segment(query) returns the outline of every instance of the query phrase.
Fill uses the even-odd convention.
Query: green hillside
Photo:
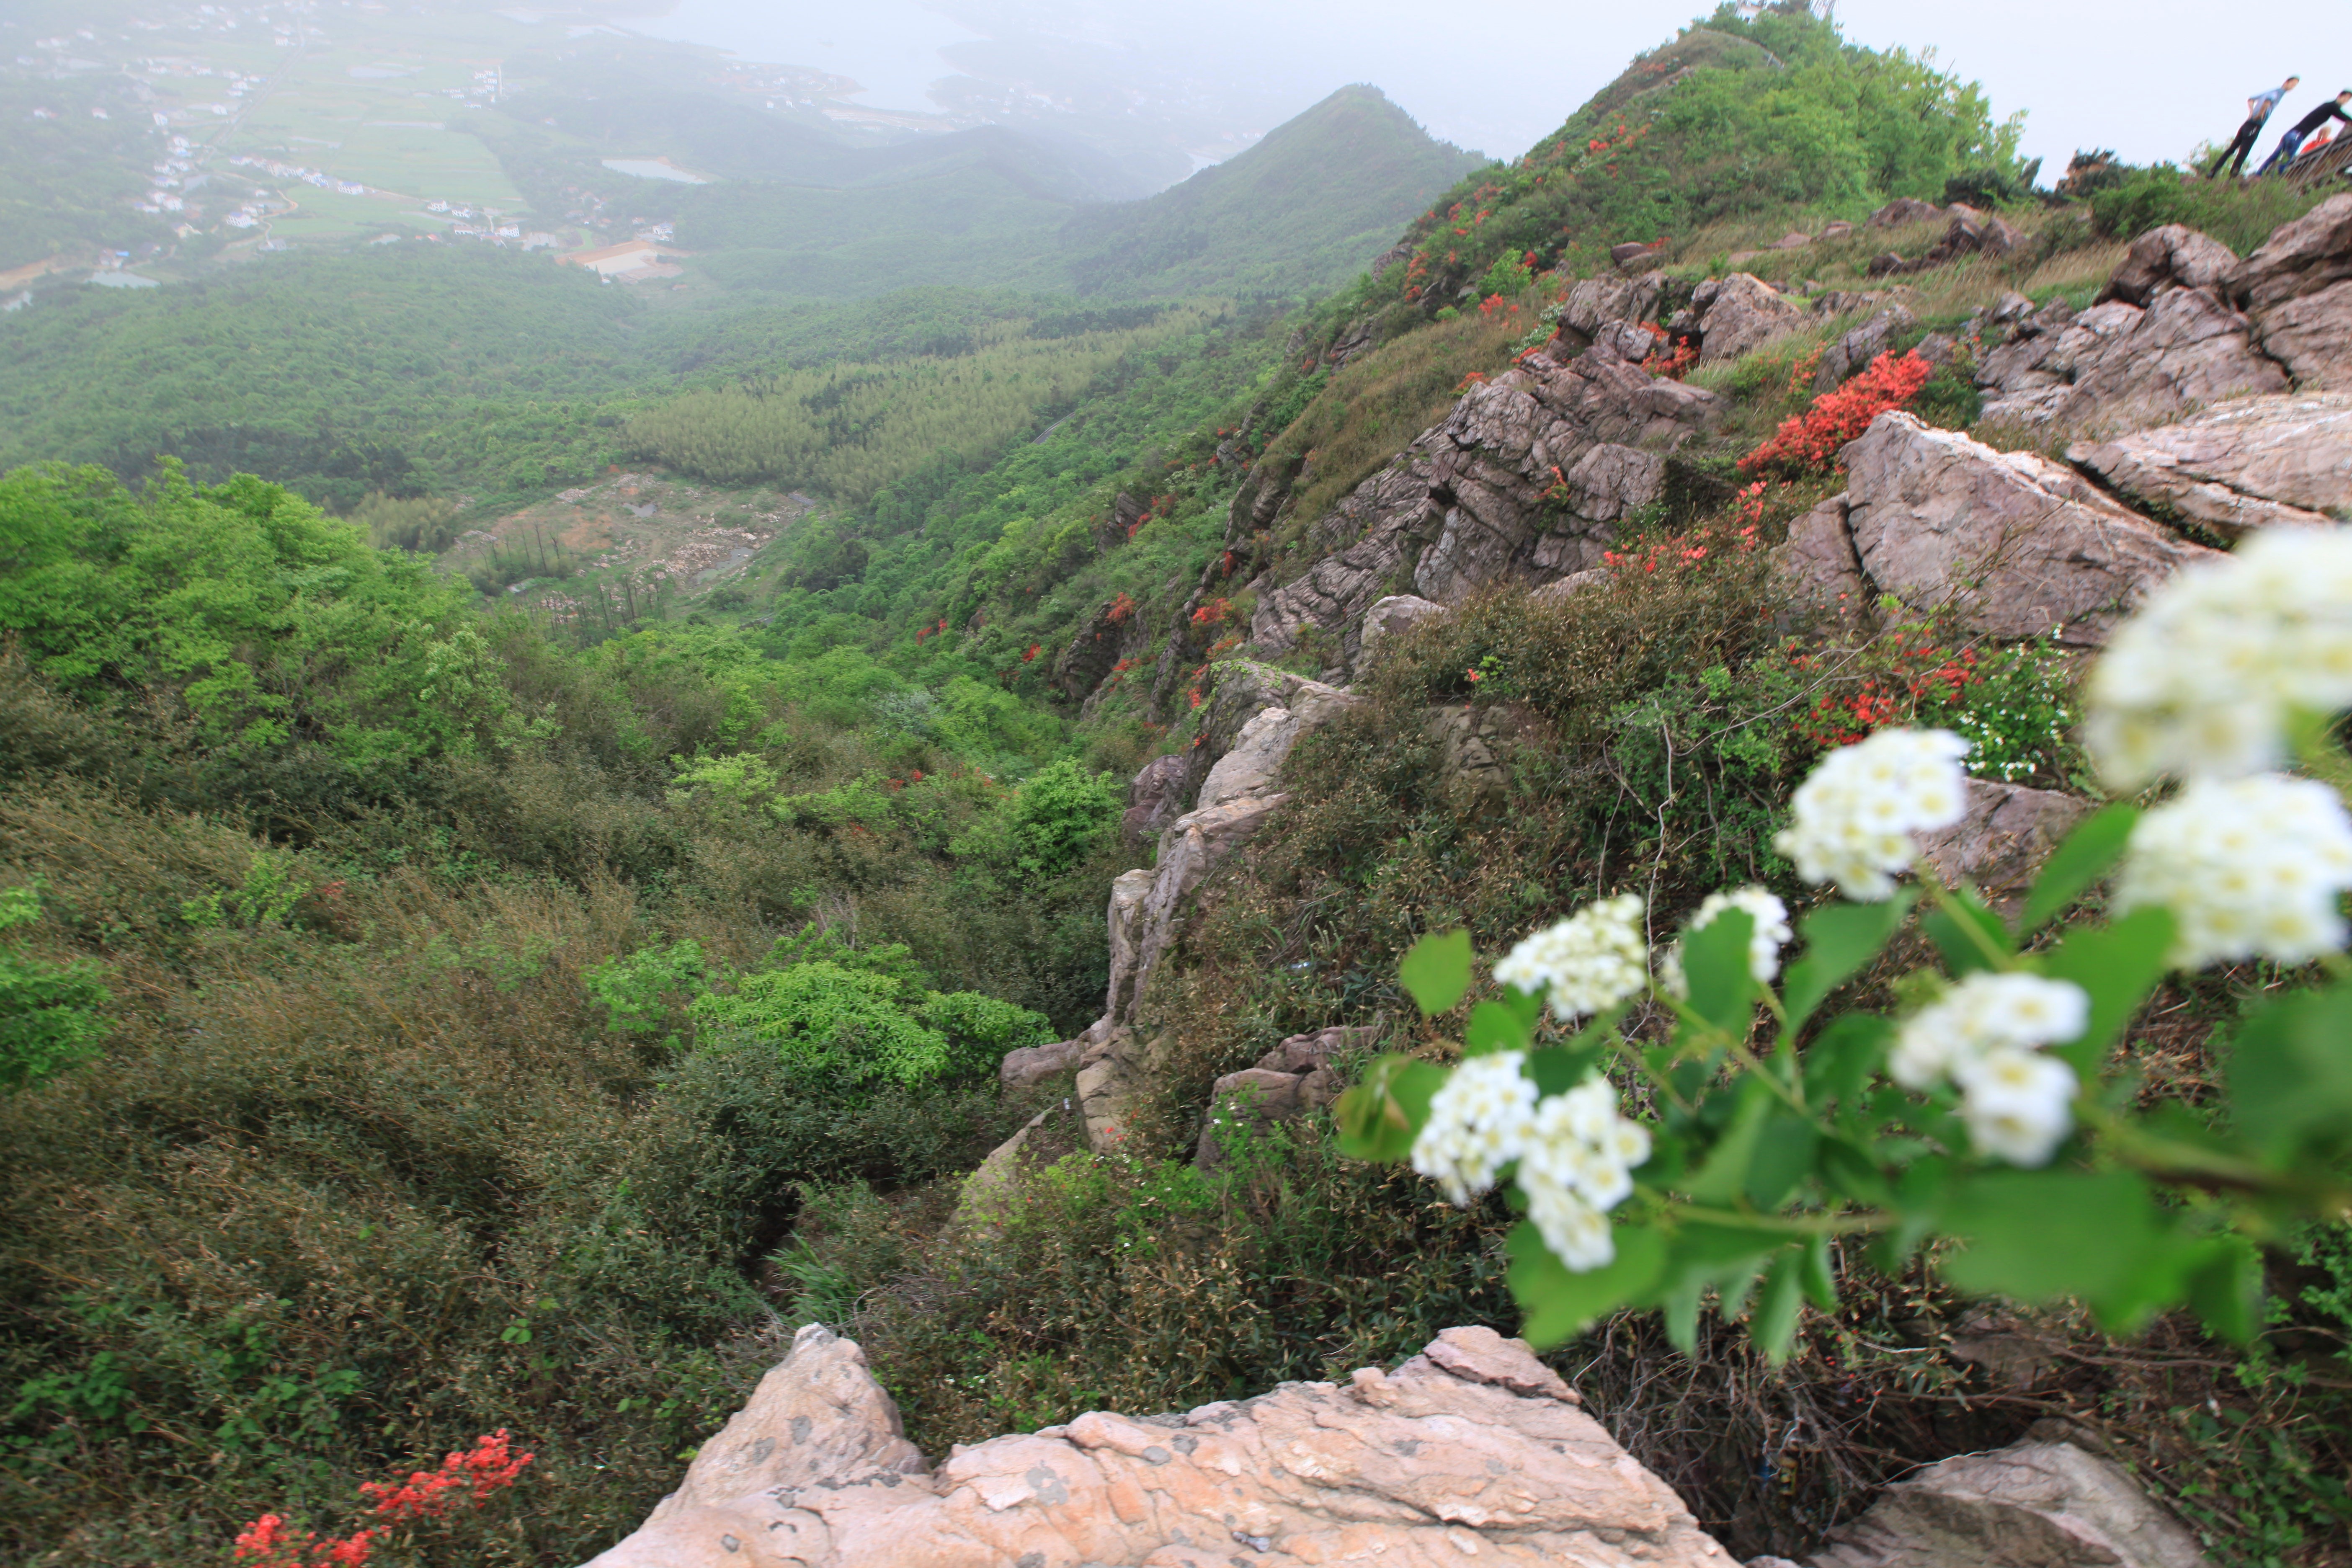
[[[1440,189],[1485,163],[1483,158],[1435,142],[1374,87],[1344,88],[1230,161],[1202,172],[1144,204],[1082,212],[1061,234],[1062,263],[1075,286],[1086,292],[1161,294],[1191,291],[1321,292],[1346,280],[1384,249],[1426,198],[1406,199],[1407,193]]]
[[[2086,308],[2140,224],[2187,213],[2234,242],[2320,198],[2128,170],[2096,202],[2032,194],[1981,90],[1904,53],[1861,48],[1795,1],[1703,17],[1506,163],[1444,147],[1371,88],[1345,89],[1225,163],[1130,204],[1083,156],[1003,134],[871,142],[631,80],[625,53],[588,37],[467,122],[535,205],[626,189],[693,254],[678,279],[611,285],[540,256],[451,242],[268,256],[142,291],[56,287],[0,321],[0,1561],[56,1568],[224,1563],[256,1520],[361,1545],[373,1568],[572,1568],[633,1529],[809,1321],[853,1334],[927,1453],[1107,1408],[1143,1416],[1393,1363],[1452,1324],[1523,1325],[1513,1275],[1557,1292],[1560,1371],[1738,1561],[1811,1555],[1887,1482],[2067,1423],[2188,1520],[2218,1568],[2334,1568],[2352,1559],[2352,1229],[2342,1221],[2352,1089],[2338,1068],[2342,955],[2174,973],[2135,1024],[2170,928],[2108,921],[2093,853],[2071,850],[2023,942],[1984,904],[1834,903],[1775,848],[1794,787],[1858,725],[1946,722],[1988,741],[2010,783],[2088,796],[2075,651],[1801,614],[1766,554],[1849,480],[1828,457],[1748,471],[1768,442],[1896,406],[1990,442],[2047,443],[1984,424],[1965,341],[1999,300]],[[1662,316],[1728,266],[1849,295],[1722,363],[1652,363],[1717,405],[1661,453],[1658,499],[1620,515],[1581,596],[1546,601],[1495,582],[1348,672],[1354,701],[1283,764],[1284,801],[1177,931],[1130,1041],[1160,1075],[1108,1153],[1071,1131],[1072,1072],[1005,1089],[1006,1051],[1078,1037],[1103,1009],[1113,886],[1158,853],[1123,817],[1140,769],[1199,769],[1233,726],[1222,683],[1340,676],[1339,637],[1313,631],[1255,674],[1235,660],[1265,595],[1367,536],[1344,498],[1552,335],[1570,294],[1626,238],[1655,241]],[[1212,1083],[1306,1031],[1359,1027],[1405,1119],[1443,1063],[1521,1037],[1544,1014],[1466,965],[1604,894],[1640,890],[1670,933],[1709,891],[1754,881],[1804,931],[1762,1016],[1749,916],[1686,934],[1685,1006],[1644,999],[1611,1065],[1659,1153],[1616,1216],[1627,1262],[1569,1276],[1499,1191],[1460,1207],[1406,1164],[1353,1158],[1410,1121],[1311,1113],[1193,1163]],[[2103,963],[2142,983],[2102,991],[2069,1070],[2119,1066],[2054,1168],[1990,1165],[1956,1096],[1882,1080],[1893,1009],[1937,1006],[1969,975],[2094,973]],[[1824,236],[1890,197],[1990,190],[2024,243],[1905,275],[1912,317],[1885,330],[1906,390],[1814,380],[1884,251],[1923,259],[1931,226]],[[389,1522],[365,1494],[503,1430],[534,1458],[513,1487]],[[955,1219],[968,1173],[1040,1115],[1021,1201],[986,1225]],[[2023,1213],[2028,1240],[1973,1258],[2061,1284],[2012,1302],[1968,1292],[1967,1220]],[[2075,1254],[2186,1238],[2162,1268],[2075,1303]],[[1550,1083],[1593,1071],[1606,1030],[1554,1018],[1528,1060]],[[2296,1140],[2249,1163],[2219,1109],[2250,1081]],[[613,186],[600,159],[659,152],[717,184]],[[1621,1285],[1673,1247],[1684,1287],[1655,1310]],[[1949,1210],[1912,1225],[1916,1187],[1966,1170]],[[1935,331],[1964,356],[1941,369],[1900,358]],[[2341,777],[2336,741],[2315,721],[2299,739]]]

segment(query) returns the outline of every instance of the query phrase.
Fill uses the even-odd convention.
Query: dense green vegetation
[[[964,1172],[1069,1085],[1000,1093],[1002,1052],[1081,1030],[1101,1007],[1108,884],[1150,853],[1121,839],[1125,777],[1196,738],[1188,689],[1246,625],[1254,574],[1313,551],[1328,507],[1529,342],[1560,286],[1618,239],[1671,233],[1680,284],[1741,237],[2010,165],[2010,142],[1974,89],[1786,10],[1717,16],[1643,60],[1523,161],[1479,173],[1411,228],[1417,259],[1298,310],[1294,296],[1354,274],[1413,216],[1340,190],[1354,156],[1409,181],[1448,163],[1382,101],[1357,90],[1139,214],[1083,214],[1053,255],[1100,297],[932,288],[829,305],[788,298],[822,265],[863,293],[859,208],[824,257],[786,246],[800,195],[742,202],[714,271],[739,293],[647,300],[532,258],[418,246],[283,259],[157,292],[52,297],[1,325],[0,744],[0,1557],[60,1564],[208,1561],[263,1510],[339,1530],[355,1487],[509,1426],[541,1456],[511,1500],[380,1551],[392,1565],[577,1563],[633,1524],[807,1317],[853,1329],[929,1450],[1106,1403],[1152,1411],[1397,1357],[1448,1322],[1506,1320],[1500,1201],[1457,1212],[1397,1169],[1344,1162],[1315,1120],[1192,1166],[1202,1089],[1291,1032],[1347,1021],[1441,1051],[1394,986],[1397,950],[1438,923],[1498,942],[1639,864],[1662,908],[1747,877],[1788,885],[1769,842],[1780,803],[1853,699],[1910,672],[1885,648],[1840,645],[1832,676],[1801,667],[1732,512],[1731,459],[1804,405],[1805,334],[1706,374],[1735,406],[1716,437],[1678,454],[1671,504],[1626,524],[1636,549],[1696,531],[1719,543],[1702,570],[1628,573],[1565,610],[1500,594],[1402,638],[1354,714],[1294,753],[1290,805],[1155,984],[1154,1019],[1178,1072],[1122,1157],[1067,1160],[982,1231],[946,1226]],[[1624,1319],[1579,1364],[1592,1405],[1740,1552],[1803,1551],[1874,1481],[1924,1458],[2009,1441],[2034,1413],[1943,1351],[1976,1309],[1913,1277],[1877,1280],[1774,1373],[1728,1331],[1681,1356],[1648,1319]],[[2103,1419],[2242,1563],[2316,1562],[2343,1534],[2341,1360],[2352,1257],[2319,1226],[2278,1289],[2279,1337],[2229,1365],[2182,1328],[2135,1346],[2041,1322],[2065,1361],[2034,1397]],[[627,461],[707,479],[808,487],[824,500],[724,587],[630,626],[541,624],[489,607],[426,557],[482,515]],[[1989,660],[1982,700],[1934,710],[1997,746],[2001,777],[2065,786],[2064,661],[2031,647]],[[2005,288],[2084,300],[2097,281],[2061,252],[2089,228],[2019,210],[2035,245],[1936,289],[1919,332]],[[2229,975],[2171,995],[2159,1085],[2210,1080],[2248,978]],[[1450,783],[1423,715],[1474,705],[1536,740],[1492,795]],[[1228,511],[1256,465],[1299,479],[1288,510],[1228,552]],[[935,235],[943,277],[1045,287],[972,236]],[[1796,1407],[1825,1412],[1823,1449],[1757,1474]],[[1753,510],[1769,535],[1830,483],[1813,475]],[[552,184],[577,174],[586,121],[540,146]],[[1141,296],[1237,287],[1287,298],[1168,304]]]

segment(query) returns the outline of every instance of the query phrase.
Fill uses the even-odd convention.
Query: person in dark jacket
[[[2292,164],[2305,140],[2330,118],[2352,124],[2352,115],[2346,112],[2345,105],[2352,100],[2352,89],[2337,93],[2334,100],[2321,104],[2307,113],[2285,132],[2277,149],[2257,171],[2257,176],[2267,174],[2273,169]]]
[[[2247,100],[2247,117],[2228,145],[2224,147],[2207,173],[2209,178],[2218,174],[2223,164],[2234,159],[2233,175],[2242,174],[2246,160],[2254,149],[2260,134],[2269,117],[2287,93],[2299,84],[2299,77],[2290,75],[2281,87],[2255,94]]]

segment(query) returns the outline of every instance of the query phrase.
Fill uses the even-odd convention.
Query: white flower
[[[1414,1170],[1438,1182],[1451,1202],[1461,1205],[1492,1188],[1502,1167],[1523,1154],[1537,1110],[1537,1086],[1524,1075],[1525,1052],[1503,1051],[1471,1058],[1462,1063],[1432,1098],[1428,1118],[1414,1142],[1410,1159]]]
[[[2154,591],[2145,607],[2117,630],[2086,681],[2084,742],[2105,779],[2119,788],[2135,788],[2167,772],[2195,779],[2241,776],[2275,767],[2285,756],[2284,720],[2290,706],[2331,712],[2352,705],[2352,533],[2344,530],[2275,528],[2251,538],[2230,557],[2183,570]]]
[[[2114,900],[2119,911],[2157,905],[2173,914],[2178,932],[2169,961],[2183,969],[2263,955],[2287,964],[2303,963],[2345,946],[2347,932],[2336,898],[2352,884],[2352,819],[2332,789],[2315,781],[2261,773],[2245,779],[2192,781],[2170,802],[2147,811],[2134,826]]]
[[[1780,971],[1780,948],[1793,938],[1784,902],[1761,886],[1751,885],[1727,892],[1710,893],[1688,923],[1689,931],[1703,929],[1727,910],[1739,909],[1750,915],[1749,970],[1759,984],[1770,984]],[[1662,985],[1676,998],[1687,998],[1688,987],[1681,959],[1682,942],[1678,940],[1663,952],[1659,967]]]
[[[1849,900],[1882,901],[1894,894],[1891,874],[1907,868],[1916,849],[1911,833],[1949,826],[1965,813],[1967,782],[1958,763],[1969,752],[1969,742],[1949,731],[1887,729],[1826,755],[1791,797],[1792,823],[1775,838],[1775,848],[1796,863],[1801,876],[1811,883],[1834,879]]]
[[[1572,1271],[1581,1272],[1606,1266],[1615,1257],[1607,1213],[1633,1191],[1630,1170],[1649,1159],[1653,1148],[1647,1130],[1618,1114],[1616,1090],[1605,1078],[1595,1075],[1572,1089],[1543,1100],[1538,1108],[1520,1158],[1517,1182],[1528,1201],[1528,1215],[1550,1250]]]
[[[1964,977],[1937,1000],[1901,1024],[1888,1066],[1891,1077],[1908,1089],[1923,1090],[1948,1078],[1962,1090],[1962,1116],[1979,1149],[2021,1165],[2043,1164],[2069,1131],[2076,1078],[2067,1064],[2039,1055],[2036,1047],[2078,1038],[2088,1025],[2088,994],[2073,983],[2030,974],[1979,972]]]
[[[2069,1065],[2034,1051],[2001,1045],[1955,1068],[1954,1077],[1963,1092],[1961,1116],[1977,1148],[2021,1166],[2036,1167],[2046,1163],[2071,1130],[2070,1106],[2078,1082]]]
[[[1643,904],[1641,895],[1629,893],[1592,903],[1575,914],[1526,938],[1493,968],[1495,980],[1530,994],[1548,994],[1553,1013],[1564,1022],[1603,1010],[1644,989],[1648,982],[1648,948],[1641,922]]]

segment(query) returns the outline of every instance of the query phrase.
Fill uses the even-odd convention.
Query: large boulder
[[[1849,526],[1850,497],[1842,492],[1822,501],[1790,523],[1787,540],[1775,552],[1775,565],[1793,604],[1801,609],[1843,612],[1860,610],[1870,597]]]
[[[1816,394],[1830,392],[1864,369],[1887,349],[1888,342],[1895,333],[1916,323],[1914,313],[1901,303],[1891,303],[1879,310],[1860,325],[1841,335],[1824,349],[1814,377],[1813,389]]]
[[[1939,219],[1945,216],[1944,210],[1934,204],[1916,198],[1905,197],[1897,199],[1873,212],[1865,221],[1865,227],[1888,228]]]
[[[1730,1560],[1672,1492],[1580,1408],[1577,1394],[1520,1343],[1484,1328],[1452,1328],[1393,1372],[1364,1367],[1345,1384],[1297,1382],[1255,1398],[1147,1417],[1091,1411],[1066,1424],[963,1447],[929,1475],[898,1436],[897,1411],[848,1343],[813,1324],[761,1386],[777,1392],[757,1419],[748,1408],[695,1459],[686,1484],[641,1529],[593,1561],[589,1568],[1211,1568],[1365,1562],[1398,1568],[1570,1563],[1594,1568],[1729,1568]],[[763,1455],[730,1469],[719,1455]]]
[[[1372,1027],[1336,1026],[1286,1037],[1248,1068],[1215,1079],[1196,1146],[1195,1163],[1205,1170],[1223,1164],[1231,1128],[1244,1127],[1256,1130],[1331,1104],[1339,1096],[1340,1082],[1332,1064],[1338,1058],[1368,1043],[1378,1032]]]
[[[1947,884],[1971,883],[2000,913],[2009,914],[2021,908],[2033,880],[2053,849],[2093,807],[2077,795],[1974,778],[1968,781],[1966,811],[1960,820],[1946,827],[1918,836],[1920,852]]]
[[[1803,326],[1809,314],[1805,305],[1782,294],[1752,274],[1736,272],[1722,279],[1704,281],[1694,293],[1692,303],[1701,343],[1700,363],[1710,364],[1734,359]]]
[[[1612,323],[1639,323],[1654,316],[1662,294],[1663,281],[1656,272],[1645,270],[1638,275],[1586,279],[1574,283],[1561,307],[1558,321],[1561,331],[1577,335],[1579,348],[1596,338],[1603,326]],[[1637,254],[1649,255],[1647,247],[1639,247]]]
[[[2301,217],[2283,226],[2231,273],[2223,288],[2254,318],[2256,337],[2264,351],[2286,365],[2306,389],[2352,390],[2352,194],[2336,195]]]
[[[2352,521],[2352,391],[2329,393],[2284,394],[2232,400],[2174,424],[2100,443],[2077,443],[2067,449],[2069,461],[2097,475],[2105,486],[2151,510],[2235,538],[2262,526]]]
[[[1381,644],[1424,618],[1444,614],[1446,607],[1416,595],[1400,595],[1379,599],[1367,611],[1360,625],[1358,650],[1353,668],[1361,669],[1370,668]]]
[[[1916,611],[1951,608],[1967,631],[2000,639],[2026,639],[2048,631],[2067,647],[2101,647],[2116,625],[2143,600],[2151,587],[2188,563],[2216,553],[2185,542],[2119,505],[2073,471],[2030,452],[2002,452],[1899,411],[1882,415],[1842,453],[1848,471],[1846,527],[1862,576],[1874,594],[1892,594]]]
[[[1892,1486],[1859,1520],[1832,1532],[1830,1545],[1809,1560],[1811,1568],[2210,1568],[2193,1534],[2137,1486],[2122,1466],[2066,1442],[2029,1438],[2003,1449],[1948,1458]]]
[[[2179,287],[2218,290],[2238,265],[2239,258],[2228,246],[2184,225],[2173,224],[2148,230],[2136,237],[2100,297],[2144,306],[2161,290]]]

